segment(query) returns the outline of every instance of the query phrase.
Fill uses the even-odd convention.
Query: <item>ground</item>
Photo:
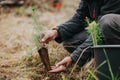
[[[33,38],[34,26],[35,25],[34,23],[31,15],[32,13],[31,5],[24,6],[8,8],[10,7],[1,7],[0,12],[0,80],[62,80],[66,80],[64,77],[69,75],[70,71],[63,73],[54,74],[46,73],[42,64],[39,57],[38,53],[34,51],[34,44],[32,38]],[[46,4],[42,6],[38,7],[37,11],[38,17],[38,21],[43,25],[49,29],[62,23],[66,21],[74,14],[76,9],[78,5],[79,0],[72,0],[66,1],[68,0],[63,0],[62,2],[63,6],[60,10],[52,8],[52,6]],[[54,42],[49,43],[48,47],[51,65],[53,65],[60,60],[65,56],[69,54],[62,48],[62,46],[57,44],[53,41]],[[81,74],[78,68],[75,73],[80,75],[73,75],[73,77],[71,77],[71,80],[81,80],[79,79],[85,80],[86,76],[81,76],[81,75],[86,73],[86,72]]]

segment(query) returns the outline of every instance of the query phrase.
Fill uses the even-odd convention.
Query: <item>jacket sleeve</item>
[[[59,36],[55,39],[57,42],[61,42],[71,37],[77,33],[83,31],[81,30],[85,30],[84,29],[87,25],[87,21],[86,23],[85,18],[88,14],[88,6],[86,2],[87,1],[82,0],[81,1],[77,10],[76,11],[76,12],[72,18],[63,24],[58,26],[58,32]]]
[[[93,50],[91,49],[91,47],[93,45],[91,36],[88,37],[88,39],[86,39],[86,41],[82,44],[80,46],[78,46],[78,48],[73,52],[72,56],[71,55],[73,62],[77,62],[78,61],[78,63],[77,63],[79,66],[83,66],[87,61],[90,60],[93,55]],[[80,59],[79,59],[80,58]],[[79,59],[79,60],[78,59]]]

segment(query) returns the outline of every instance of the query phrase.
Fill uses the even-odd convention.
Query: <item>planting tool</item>
[[[44,64],[45,68],[47,71],[51,70],[49,57],[48,53],[48,49],[44,47],[41,47],[38,51],[39,54],[42,62]]]
[[[44,28],[42,25],[40,25],[37,18],[38,18],[36,12],[36,7],[34,6],[33,5],[32,10],[33,12],[32,17],[34,21],[36,26],[35,25],[36,33],[34,36],[35,36],[34,39],[37,49],[38,52],[40,56],[41,60],[44,65],[46,70],[48,71],[51,70],[49,57],[48,54],[48,49],[42,45],[41,44],[40,42],[41,40],[44,36],[43,34]]]

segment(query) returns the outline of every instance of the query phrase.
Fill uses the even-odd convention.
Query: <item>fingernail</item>
[[[43,39],[40,41],[44,42],[46,40]]]

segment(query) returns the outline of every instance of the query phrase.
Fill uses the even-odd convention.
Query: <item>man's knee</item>
[[[87,30],[85,30],[75,35],[69,39],[63,42],[63,45],[66,50],[70,53],[71,53],[75,50],[76,50],[78,46],[82,44],[89,36],[89,32],[88,34]]]
[[[102,16],[100,20],[99,19],[100,27],[101,31],[104,33],[106,33],[106,31],[109,31],[110,27],[111,29],[113,25],[114,27],[114,22],[115,16],[114,15],[116,14],[109,14]]]
[[[107,43],[113,43],[111,44],[116,43],[120,43],[120,35],[119,37],[120,31],[120,15],[116,14],[108,14],[106,15],[105,15],[102,17],[101,18],[99,21],[100,25],[100,31],[102,32],[103,36]]]

